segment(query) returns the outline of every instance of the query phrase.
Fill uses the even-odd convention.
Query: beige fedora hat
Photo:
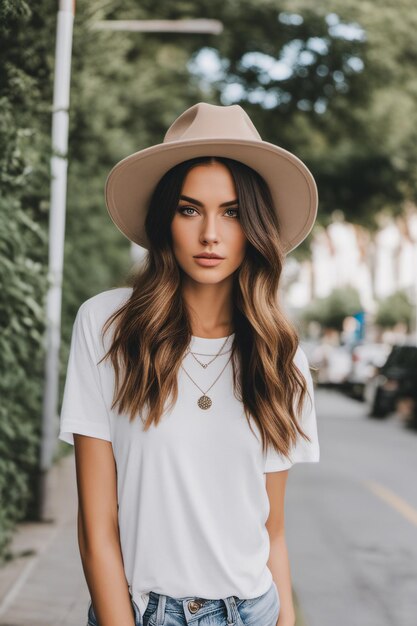
[[[140,150],[119,161],[109,172],[105,185],[105,199],[110,216],[117,227],[127,238],[145,248],[150,248],[144,228],[145,219],[151,197],[158,182],[167,171],[180,162],[199,156],[221,156],[237,160],[247,165],[259,173],[269,186],[278,218],[281,238],[286,254],[298,246],[307,236],[313,227],[317,215],[318,197],[317,188],[312,174],[303,162],[293,154],[283,148],[262,140],[250,118],[239,104],[221,106],[199,102],[186,110],[172,123],[165,135],[162,143]]]

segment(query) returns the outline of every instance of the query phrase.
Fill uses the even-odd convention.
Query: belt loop
[[[165,612],[166,602],[166,595],[162,594],[159,594],[158,601],[156,620],[156,626],[162,626],[164,623]]]
[[[238,622],[238,613],[235,598],[233,595],[226,598],[222,598],[226,606],[227,612],[227,626],[236,626]]]

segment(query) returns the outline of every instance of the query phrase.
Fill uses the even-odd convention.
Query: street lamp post
[[[65,226],[67,175],[67,159],[70,81],[73,24],[75,12],[75,0],[60,0],[57,20],[52,121],[52,143],[48,254],[48,287],[46,297],[46,322],[44,382],[40,450],[37,513],[39,518],[46,521],[50,512],[48,508],[49,496],[48,479],[56,444],[56,419],[59,383],[59,360],[61,313],[61,303]]]

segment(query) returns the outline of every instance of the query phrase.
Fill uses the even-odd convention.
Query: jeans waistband
[[[156,615],[154,619],[155,626],[162,626],[164,621],[165,611],[181,614],[185,619],[187,623],[192,621],[195,617],[199,618],[206,614],[224,607],[227,615],[227,624],[232,625],[236,623],[238,615],[237,608],[237,602],[239,599],[235,596],[231,596],[218,600],[206,599],[195,596],[187,596],[179,598],[175,598],[151,591],[149,595],[148,605]],[[139,626],[143,626],[142,620]]]

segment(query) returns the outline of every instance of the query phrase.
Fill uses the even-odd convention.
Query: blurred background
[[[57,439],[59,414],[72,325],[80,302],[101,291],[123,284],[145,251],[124,238],[111,222],[104,204],[104,182],[111,167],[124,156],[161,141],[167,128],[182,111],[199,101],[243,105],[264,139],[296,153],[312,170],[319,188],[320,202],[317,222],[308,238],[287,257],[280,299],[298,330],[313,371],[321,454],[320,464],[298,464],[291,469],[287,494],[286,524],[298,626],[417,626],[417,205],[417,6],[410,0],[394,0],[378,3],[352,1],[218,0],[93,0],[82,2],[0,0],[0,368],[0,624],[11,626],[72,626],[85,623],[88,595],[78,554],[75,525],[76,503],[73,448]],[[59,36],[71,39],[67,150],[57,158],[68,167],[64,205],[65,234],[51,230],[53,188],[51,166],[58,150],[51,139],[54,87],[58,72],[58,21],[67,24]],[[51,245],[63,242],[61,271],[51,272]],[[46,300],[54,284],[56,317],[48,317]]]

